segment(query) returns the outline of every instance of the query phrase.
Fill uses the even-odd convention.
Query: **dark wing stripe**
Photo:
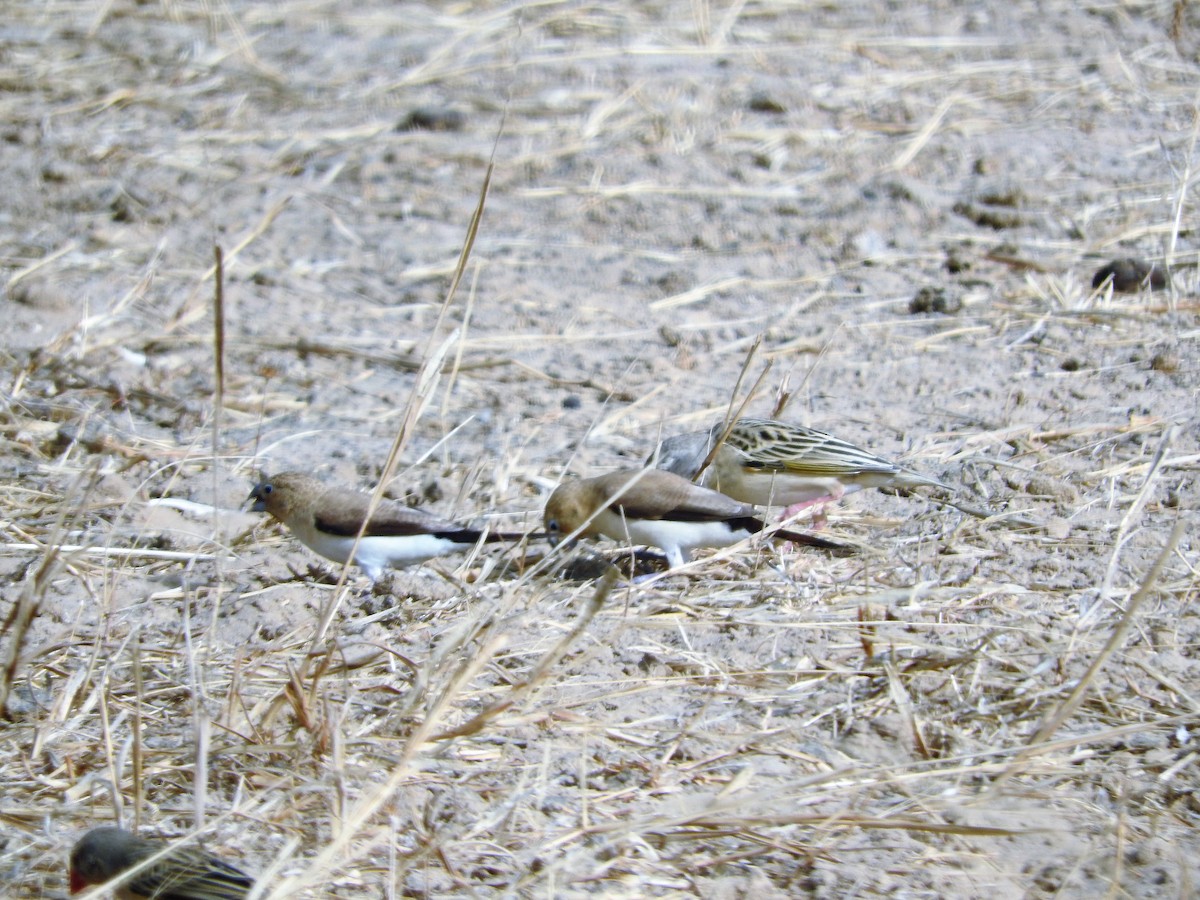
[[[386,509],[372,518],[365,533],[374,536],[416,536],[434,533],[447,536],[465,531],[455,524],[433,517],[426,517],[414,510],[403,510],[401,515],[397,515]],[[318,514],[315,518],[315,528],[325,533],[338,536],[353,537],[357,535],[362,522],[362,510],[354,514]]]
[[[460,528],[453,530],[429,532],[433,536],[443,539],[450,540],[457,543],[470,544],[477,542],[482,532],[478,530]]]
[[[698,510],[688,507],[680,507],[664,510],[655,510],[651,513],[643,509],[626,509],[624,504],[618,503],[618,510],[621,515],[633,518],[649,520],[665,520],[685,522],[709,522],[725,520],[725,516],[717,514],[710,510]],[[741,519],[730,519],[731,524]]]
[[[488,532],[485,539],[486,543],[497,542],[517,542],[527,538],[534,539],[544,538],[545,535],[540,533],[533,533],[529,534],[516,532]]]
[[[735,530],[744,530],[752,534],[757,534],[765,527],[765,523],[761,520],[755,517],[749,516],[733,518],[727,520],[730,527]]]

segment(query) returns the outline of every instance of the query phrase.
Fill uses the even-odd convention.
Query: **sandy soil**
[[[265,880],[269,897],[1193,897],[1200,883],[1196,477],[1199,442],[1195,210],[1199,15],[1170,3],[814,3],[460,3],[12,2],[1,26],[4,299],[0,591],[12,688],[1,728],[0,880],[14,897],[65,896],[64,855],[82,830],[115,819],[170,838],[204,825],[204,843]],[[705,426],[770,365],[748,410],[823,428],[955,486],[961,510],[927,494],[860,493],[829,509],[828,534],[862,545],[848,560],[763,544],[717,553],[676,577],[617,587],[596,607],[597,586],[536,541],[402,572],[377,591],[317,559],[276,526],[238,510],[257,471],[301,468],[366,489],[378,481],[417,386],[417,368],[449,339],[446,372],[428,385],[389,493],[463,520],[531,530],[558,479],[639,463],[660,435]],[[1094,271],[1125,256],[1152,261],[1170,276],[1162,291],[1092,289]],[[213,351],[214,244],[225,251],[225,366],[220,417]],[[490,162],[495,162],[482,220],[459,289],[441,313]],[[1150,573],[1179,521],[1184,533],[1156,576]]]

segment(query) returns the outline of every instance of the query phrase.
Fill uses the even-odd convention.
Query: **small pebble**
[[[946,270],[952,274],[958,274],[967,271],[971,269],[971,260],[966,256],[958,248],[947,249],[945,263]]]
[[[1092,289],[1099,289],[1111,278],[1113,290],[1117,292],[1136,293],[1145,288],[1152,290],[1162,290],[1167,286],[1164,272],[1158,266],[1138,259],[1127,258],[1112,261],[1097,271],[1092,278]]]
[[[933,287],[924,287],[919,290],[909,302],[909,313],[913,315],[933,313],[952,314],[961,310],[961,301],[958,297],[948,296],[945,288]]]
[[[1170,351],[1163,351],[1153,355],[1150,366],[1154,370],[1168,373],[1172,373],[1178,370],[1180,362],[1178,355]]]
[[[448,108],[430,107],[420,107],[411,111],[396,127],[396,131],[422,130],[442,132],[461,131],[466,125],[466,115],[461,111]]]
[[[963,216],[977,225],[995,230],[1015,229],[1020,227],[1025,223],[1022,215],[1011,208],[963,201],[955,204],[952,210],[957,214]]]
[[[564,398],[561,403],[563,409],[571,410],[580,409],[582,406],[582,399],[577,395],[572,394]]]
[[[775,114],[782,114],[786,112],[786,107],[779,101],[765,93],[760,92],[753,95],[750,99],[748,105],[750,110],[757,112],[761,112]]]

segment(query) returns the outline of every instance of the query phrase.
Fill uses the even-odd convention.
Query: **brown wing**
[[[738,501],[716,491],[696,485],[674,473],[657,469],[623,470],[595,479],[595,483],[605,497],[616,498],[610,505],[618,507],[627,517],[643,519],[667,519],[683,521],[716,521],[754,514],[753,506]]]
[[[379,503],[364,534],[368,536],[410,536],[426,534],[453,534],[467,531],[461,525],[386,498]],[[369,496],[363,493],[330,490],[323,496],[319,511],[314,516],[314,523],[317,529],[328,534],[349,537],[357,536],[368,510]]]

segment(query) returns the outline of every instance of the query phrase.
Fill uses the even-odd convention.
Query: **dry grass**
[[[474,5],[128,3],[17,3],[0,72],[10,216],[3,245],[9,319],[2,390],[0,741],[0,880],[17,896],[65,896],[64,856],[80,831],[109,821],[205,844],[262,877],[258,897],[895,896],[1190,897],[1200,880],[1195,508],[1200,507],[1195,217],[1196,57],[1185,54],[1190,24],[1177,4],[1123,3],[1047,12],[1034,3],[934,5],[755,3]],[[236,510],[256,469],[306,466],[467,519],[534,529],[545,494],[562,477],[640,461],[661,434],[714,422],[749,394],[756,415],[778,407],[962,487],[953,501],[861,494],[830,510],[830,531],[865,546],[849,560],[758,544],[714,553],[670,579],[571,581],[543,545],[483,551],[396,576],[389,595],[322,567],[283,533]],[[1101,261],[1130,254],[1169,264],[1169,290],[1128,296],[1088,287]],[[396,130],[415,107],[463,111],[463,131]],[[910,313],[918,287],[943,291],[946,313]]]

